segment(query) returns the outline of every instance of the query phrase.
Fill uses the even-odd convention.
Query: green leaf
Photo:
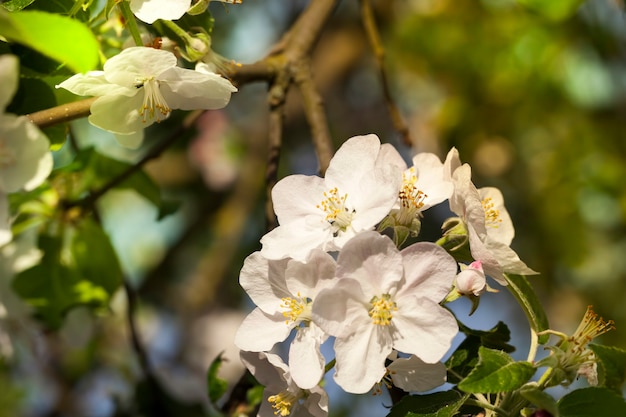
[[[500,322],[493,328],[487,331],[471,329],[460,323],[460,330],[468,336],[459,346],[451,356],[446,363],[447,367],[452,371],[448,376],[448,380],[454,383],[459,381],[457,375],[466,376],[475,366],[478,360],[478,349],[482,346],[511,353],[516,349],[511,345],[507,343],[510,339],[510,331],[505,323]]]
[[[609,417],[626,416],[626,403],[623,398],[607,388],[597,387],[591,387],[576,390],[564,396],[558,403],[559,417]]]
[[[23,44],[67,66],[77,72],[86,72],[92,69],[97,65],[99,57],[98,53],[99,44],[95,37],[88,27],[77,21],[64,16],[38,11],[24,11],[9,13],[0,8],[0,34],[11,41]]]
[[[518,0],[519,3],[547,18],[556,21],[565,19],[573,15],[577,11],[579,7],[585,0]]]
[[[60,255],[63,241],[59,238],[41,235],[39,245],[44,254],[41,263],[20,273],[15,277],[12,285],[15,292],[29,304],[35,308],[35,315],[43,321],[50,329],[56,329],[61,326],[65,313],[73,306],[79,303],[79,298],[74,289],[82,281],[76,271],[60,263]]]
[[[507,354],[501,351],[479,347],[479,361],[474,370],[464,379],[458,384],[458,388],[466,392],[473,393],[494,393],[511,391],[521,387],[525,383],[534,375],[535,369],[532,364],[525,362],[516,362]]]
[[[21,10],[29,5],[35,1],[36,0],[10,0],[3,3],[2,2],[2,6],[6,9],[11,12],[13,12]]]
[[[550,395],[544,391],[539,388],[536,382],[530,382],[522,387],[519,392],[523,397],[534,405],[539,408],[547,411],[553,416],[558,416],[558,411],[557,404],[554,398]]]
[[[387,417],[453,417],[469,396],[469,394],[463,394],[457,391],[452,391],[439,392],[425,395],[413,395],[403,397],[398,404],[393,407]]]
[[[40,235],[39,245],[44,254],[41,263],[18,274],[13,281],[13,287],[17,294],[35,308],[35,315],[39,318],[51,329],[57,329],[62,325],[65,314],[73,307],[80,305],[88,306],[96,310],[101,310],[107,306],[112,295],[119,287],[122,281],[122,271],[108,238],[100,226],[91,220],[85,220],[76,227],[70,247],[71,252],[67,253],[62,238],[44,235]]]
[[[78,271],[84,279],[86,279],[97,287],[105,291],[106,296],[103,301],[107,302],[109,297],[119,288],[123,280],[123,273],[119,261],[108,236],[99,224],[90,219],[84,219],[77,228],[71,246],[72,253]]]
[[[208,394],[209,398],[212,403],[216,403],[226,392],[228,387],[228,383],[223,379],[218,377],[217,374],[221,366],[223,361],[222,356],[222,352],[211,364],[208,370],[207,375],[207,384]]]
[[[531,327],[536,333],[549,329],[548,319],[540,301],[526,277],[520,275],[504,274],[508,283],[507,287],[517,300],[525,313]],[[547,333],[538,337],[539,344],[544,344],[548,342],[549,336]]]
[[[593,344],[589,344],[589,348],[594,352],[598,360],[598,378],[601,385],[620,393],[626,377],[626,350],[615,347]]]

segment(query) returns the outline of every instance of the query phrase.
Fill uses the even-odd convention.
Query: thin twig
[[[265,179],[266,187],[266,203],[265,207],[266,215],[266,231],[274,229],[277,225],[277,220],[274,213],[271,192],[277,181],[278,168],[282,143],[283,125],[285,114],[285,105],[286,95],[291,82],[291,77],[289,73],[283,70],[277,76],[270,86],[268,94],[268,103],[270,110],[268,128],[268,149]]]
[[[134,318],[137,307],[137,295],[134,289],[125,279],[124,284],[124,288],[127,299],[127,320],[131,338],[132,347],[136,354],[145,377],[152,378],[153,376],[152,370],[149,361],[148,356],[141,342],[137,327]]]
[[[382,86],[384,98],[394,127],[401,135],[404,142],[407,146],[415,146],[411,138],[409,129],[399,109],[392,96],[384,63],[385,57],[385,51],[375,20],[370,0],[360,0],[362,20],[368,40],[375,56],[378,68]]]
[[[174,143],[181,138],[184,132],[189,129],[202,113],[202,111],[194,111],[188,115],[180,125],[165,139],[152,148],[144,157],[124,171],[112,179],[99,189],[92,192],[84,198],[70,201],[65,201],[63,204],[66,209],[79,206],[84,207],[91,207],[101,197],[109,191],[119,185],[138,171],[148,162],[158,157]]]
[[[302,58],[294,70],[294,79],[302,95],[304,106],[304,111],[312,133],[312,137],[319,163],[319,169],[321,176],[325,173],[333,154],[333,145],[329,129],[322,98],[315,85],[312,77],[310,60]]]
[[[68,103],[26,115],[34,124],[41,128],[46,128],[58,124],[89,116],[91,104],[98,98],[95,97]]]

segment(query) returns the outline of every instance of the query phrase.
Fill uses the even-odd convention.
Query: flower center
[[[485,214],[485,218],[486,226],[489,227],[498,228],[502,220],[499,216],[499,210],[496,209],[491,197],[487,197],[481,201]]]
[[[393,311],[397,311],[397,306],[395,302],[391,300],[391,294],[383,294],[381,297],[375,296],[369,301],[372,307],[368,312],[368,314],[372,319],[373,324],[377,325],[386,326],[390,325],[393,317]]]
[[[288,324],[291,322],[298,322],[298,323],[310,321],[312,306],[312,300],[301,296],[299,292],[295,298],[287,297],[281,299],[281,308],[285,309],[282,314],[287,319],[284,324]]]
[[[592,310],[592,306],[588,306],[584,317],[576,330],[569,340],[574,344],[573,350],[583,350],[589,342],[590,342],[595,338],[615,328],[613,320],[606,322]]]
[[[350,224],[354,215],[355,211],[349,209],[346,205],[347,194],[340,196],[336,187],[324,193],[324,200],[319,204],[316,207],[320,209],[326,213],[325,220],[329,222],[333,227],[334,231],[334,236],[338,235],[340,231],[345,232]]]
[[[291,392],[287,391],[283,391],[275,395],[268,397],[268,401],[272,403],[272,407],[275,411],[274,410],[274,414],[278,416],[279,415],[284,417],[290,415],[293,405],[297,403],[300,397]]]
[[[403,173],[403,183],[402,188],[399,193],[399,197],[403,208],[418,210],[422,208],[425,204],[424,201],[428,196],[421,190],[416,187],[417,180],[417,176],[415,173],[415,167],[411,167],[408,171]]]
[[[139,111],[143,118],[144,123],[149,120],[154,119],[158,122],[167,118],[171,111],[166,102],[160,90],[160,86],[159,81],[150,76],[145,78],[138,78],[136,86],[138,88],[144,87],[144,97],[143,104]]]
[[[6,142],[7,141],[0,137],[0,167],[5,168],[11,167],[11,166],[15,165],[16,161],[16,156],[14,151],[7,146]]]

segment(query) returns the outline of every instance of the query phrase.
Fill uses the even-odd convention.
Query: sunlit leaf
[[[563,20],[573,15],[578,9],[578,7],[586,0],[516,0],[521,4],[549,19],[556,20]]]
[[[479,350],[479,361],[474,370],[464,379],[458,384],[458,388],[466,392],[473,393],[490,393],[507,392],[519,388],[529,380],[535,372],[533,365],[528,362],[516,362],[506,353],[499,351],[481,347]]]
[[[12,12],[21,10],[35,1],[36,0],[9,0],[2,3],[2,7],[3,7],[9,11]]]
[[[11,41],[23,44],[67,66],[77,72],[86,72],[97,66],[99,45],[96,39],[88,27],[77,21],[64,16],[38,11],[23,11],[10,13],[0,8],[0,34]]]

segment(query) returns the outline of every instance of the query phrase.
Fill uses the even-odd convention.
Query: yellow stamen
[[[424,201],[429,196],[416,187],[417,180],[417,176],[415,173],[415,167],[410,167],[408,175],[405,171],[403,174],[403,183],[402,188],[399,193],[399,198],[400,198],[402,207],[412,209],[420,209],[425,205]]]
[[[279,415],[283,417],[290,415],[293,406],[299,399],[297,395],[288,391],[283,391],[278,394],[268,397],[268,402],[272,403],[272,407],[275,411],[274,410],[274,414],[278,416]]]
[[[351,210],[346,206],[347,194],[340,196],[337,188],[336,187],[324,193],[324,200],[319,204],[316,207],[320,209],[326,213],[325,220],[329,222],[333,227],[335,236],[339,233],[339,231],[345,232],[352,220],[354,214],[354,210]]]
[[[305,297],[301,297],[300,293],[298,293],[296,298],[286,297],[281,299],[281,308],[286,309],[282,314],[288,320],[284,321],[287,325],[291,322],[297,322],[308,321],[310,320],[310,316],[312,301]]]
[[[371,299],[370,303],[372,307],[368,312],[368,314],[372,319],[373,324],[377,325],[386,326],[390,325],[393,317],[393,311],[397,311],[397,306],[395,302],[391,300],[391,296],[388,294],[383,294],[382,297],[375,296]]]
[[[151,76],[151,77],[137,79],[136,87],[139,88],[144,87],[144,95],[143,104],[139,111],[143,118],[144,123],[150,119],[154,119],[158,122],[167,118],[171,111],[166,102],[160,90],[160,85],[158,80]]]
[[[574,344],[573,351],[580,351],[584,350],[588,343],[598,336],[603,334],[615,328],[613,319],[606,322],[592,310],[592,306],[589,305],[583,318],[583,319],[574,333],[568,340]]]
[[[496,209],[491,197],[488,197],[482,200],[482,205],[485,212],[485,221],[487,227],[492,227],[497,228],[503,220],[499,217],[500,215],[499,210]]]

